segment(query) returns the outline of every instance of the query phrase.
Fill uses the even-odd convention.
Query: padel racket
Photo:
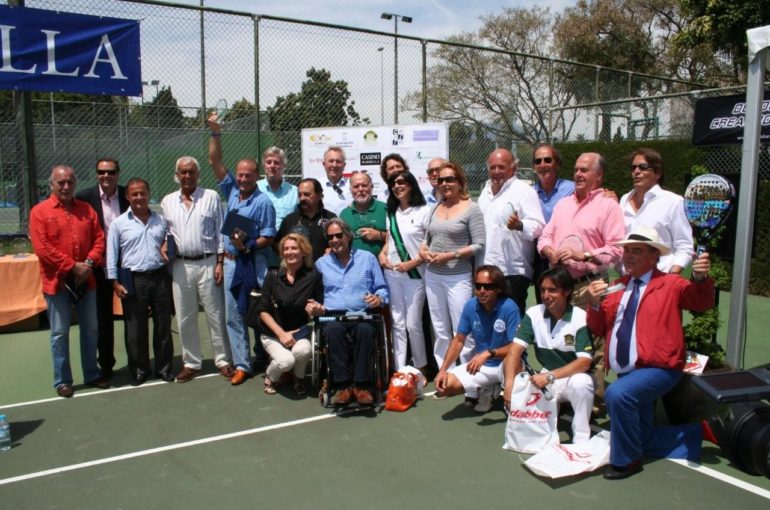
[[[684,196],[684,205],[687,218],[694,229],[698,245],[697,255],[702,254],[706,249],[706,245],[718,229],[728,218],[735,203],[735,191],[733,185],[722,176],[714,174],[704,174],[693,179],[687,187]]]

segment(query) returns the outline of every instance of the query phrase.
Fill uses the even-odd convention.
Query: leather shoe
[[[175,380],[175,376],[169,371],[168,371],[160,373],[156,375],[165,382],[174,382]]]
[[[245,382],[249,378],[249,374],[244,370],[239,368],[235,372],[235,373],[230,380],[231,385],[239,385]]]
[[[227,379],[231,379],[235,374],[235,370],[232,365],[229,364],[218,367],[218,370],[221,375]]]
[[[190,381],[194,378],[200,373],[200,369],[196,369],[189,367],[185,366],[176,376],[176,383],[185,383]]]
[[[89,386],[95,387],[99,389],[106,389],[110,387],[110,381],[103,377],[101,377],[87,383],[85,383]]]
[[[111,380],[113,373],[113,369],[111,368],[102,368],[101,371],[102,378],[108,381]]]
[[[366,389],[359,388],[355,388],[354,391],[355,397],[359,404],[364,405],[371,405],[374,401],[373,397],[370,391]]]
[[[332,405],[345,405],[349,404],[352,400],[354,395],[354,391],[352,387],[348,387],[338,391],[332,400]]]
[[[643,469],[641,460],[637,460],[625,466],[610,465],[603,473],[603,478],[607,480],[618,480],[627,478],[642,471]]]
[[[56,391],[59,396],[63,398],[70,398],[73,396],[74,392],[73,388],[69,385],[65,384],[62,384],[56,387]]]
[[[147,377],[145,373],[139,373],[134,377],[132,378],[131,383],[132,386],[139,386],[145,383],[147,379]]]

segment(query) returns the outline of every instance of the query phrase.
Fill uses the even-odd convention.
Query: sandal
[[[277,393],[277,391],[272,382],[268,377],[265,377],[264,384],[264,393],[268,395],[273,395]]]

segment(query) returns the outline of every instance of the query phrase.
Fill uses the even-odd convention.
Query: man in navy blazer
[[[96,166],[96,174],[98,185],[84,190],[78,193],[76,198],[87,202],[96,212],[106,239],[111,222],[121,214],[127,210],[129,206],[124,187],[117,184],[120,170],[118,161],[114,159],[104,158],[97,161]],[[106,274],[103,267],[95,267],[94,272],[97,285],[97,315],[99,339],[98,344],[98,363],[102,373],[102,377],[110,380],[115,363],[114,350],[113,304],[113,290],[111,282],[107,281]]]

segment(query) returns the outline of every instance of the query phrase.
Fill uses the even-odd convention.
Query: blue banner
[[[131,96],[141,96],[141,72],[139,22],[135,21],[2,5],[0,9],[0,89],[64,92],[104,95]]]

